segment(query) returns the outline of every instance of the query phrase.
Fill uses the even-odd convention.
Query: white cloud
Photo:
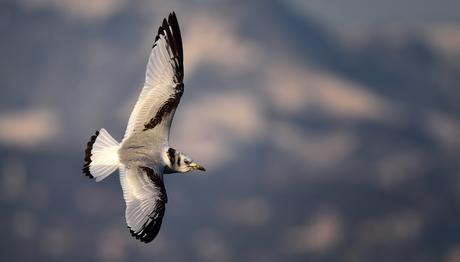
[[[73,248],[75,240],[75,235],[72,231],[70,227],[52,225],[41,229],[40,236],[41,238],[38,243],[46,254],[50,256],[55,258],[63,256]]]
[[[266,82],[263,90],[267,92],[272,103],[276,108],[284,112],[291,113],[295,113],[304,110],[309,110],[316,109],[322,112],[338,118],[353,119],[387,120],[391,116],[395,116],[394,106],[390,104],[390,102],[370,91],[365,87],[344,78],[329,73],[307,68],[301,69],[301,67],[290,64],[285,64],[277,62],[267,66],[267,70],[265,76]]]
[[[189,103],[186,108],[182,106],[176,116],[175,123],[173,128],[172,145],[179,145],[179,150],[190,153],[198,162],[202,159],[206,161],[203,166],[215,167],[230,159],[242,143],[253,142],[257,141],[259,137],[263,135],[266,123],[264,112],[260,106],[257,99],[248,92],[240,91],[230,91],[225,93],[215,94],[209,94]]]
[[[98,255],[101,260],[110,261],[122,261],[126,255],[127,251],[127,242],[128,238],[125,230],[116,226],[108,225],[101,234],[99,234],[98,238],[94,239],[94,243],[96,246]]]
[[[256,44],[246,39],[239,37],[236,31],[234,24],[222,17],[215,17],[205,13],[201,13],[189,18],[187,22],[187,30],[184,35],[184,44],[185,61],[186,65],[185,70],[187,75],[192,74],[196,71],[200,64],[212,63],[213,65],[222,66],[222,73],[242,72],[246,72],[250,69],[256,68],[261,58],[260,49]]]
[[[423,216],[415,211],[409,210],[401,211],[396,214],[386,214],[386,215],[368,219],[368,220],[360,224],[356,233],[359,245],[368,246],[385,245],[389,243],[395,243],[409,241],[417,238],[421,234],[424,225]]]
[[[198,230],[194,238],[194,243],[195,247],[194,249],[201,261],[232,261],[231,257],[231,253],[230,246],[226,242],[224,238],[217,232],[207,228]]]
[[[87,0],[21,0],[21,2],[25,8],[32,9],[45,9],[50,8],[62,13],[63,15],[82,20],[91,21],[99,20],[110,17],[122,8],[126,4],[126,0],[99,0],[95,1]]]
[[[460,26],[457,24],[449,24],[445,25],[441,25],[433,26],[426,30],[427,34],[426,33],[427,38],[433,45],[435,47],[440,51],[447,55],[455,55],[457,58],[460,53]]]
[[[431,111],[425,114],[425,127],[430,134],[434,137],[443,148],[450,149],[456,149],[460,148],[460,120],[450,115],[435,111]]]
[[[285,151],[294,157],[302,160],[302,163],[307,170],[315,170],[333,168],[337,166],[342,161],[346,160],[354,151],[357,141],[353,134],[345,130],[333,130],[318,132],[307,131],[293,126],[287,122],[275,123],[271,124],[271,134],[272,140],[277,147]]]
[[[409,149],[397,147],[394,151],[383,155],[376,159],[375,173],[378,185],[386,189],[390,189],[409,181],[414,181],[424,175],[429,170],[428,166],[430,165],[431,157],[426,156],[423,152],[415,149]]]
[[[14,146],[16,147],[31,148],[36,147],[56,137],[59,131],[59,125],[57,115],[52,111],[44,109],[31,109],[29,110],[19,111],[4,113],[0,113],[0,145]]]
[[[327,209],[318,211],[312,218],[307,220],[305,224],[289,228],[285,233],[282,239],[282,246],[285,252],[294,254],[298,253],[313,252],[323,252],[334,248],[343,237],[343,225],[341,217],[336,211]]]
[[[273,212],[272,207],[267,199],[259,196],[251,196],[253,197],[239,198],[234,198],[224,199],[221,201],[217,202],[215,211],[218,218],[223,222],[232,224],[236,225],[249,226],[258,226],[263,225],[267,223],[271,217]]]

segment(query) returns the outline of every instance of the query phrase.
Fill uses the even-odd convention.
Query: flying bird
[[[98,182],[103,180],[118,169],[124,199],[126,203],[125,217],[127,225],[133,237],[147,243],[153,240],[159,232],[165,212],[165,206],[168,200],[163,180],[163,174],[184,173],[194,170],[206,171],[203,167],[184,154],[169,146],[169,136],[171,124],[176,110],[184,91],[184,84],[183,51],[181,35],[176,15],[173,11],[163,21],[155,38],[148,60],[145,77],[145,82],[139,97],[130,116],[123,140],[119,143],[103,128],[96,132],[87,144],[83,169],[84,174]]]

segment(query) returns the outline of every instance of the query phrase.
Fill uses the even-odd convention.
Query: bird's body
[[[87,145],[85,160],[83,171],[86,175],[99,181],[105,178],[118,169],[120,173],[120,180],[126,205],[125,219],[132,235],[143,242],[151,242],[159,232],[164,214],[167,197],[163,181],[163,174],[176,173],[184,173],[195,169],[205,171],[202,167],[191,160],[191,158],[177,151],[169,146],[169,132],[174,114],[184,91],[183,76],[183,58],[182,41],[176,16],[174,12],[169,15],[168,20],[164,19],[159,29],[148,61],[144,86],[129,119],[126,131],[123,140],[119,143],[104,129],[99,130],[91,138]]]

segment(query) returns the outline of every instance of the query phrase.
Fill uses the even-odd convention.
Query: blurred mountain
[[[0,58],[0,156],[2,199],[1,204],[2,260],[66,260],[244,261],[457,261],[460,257],[459,199],[460,100],[460,53],[441,48],[451,35],[417,28],[383,28],[343,34],[323,26],[321,22],[281,1],[225,2],[194,1],[189,3],[136,1],[103,0],[104,6],[90,5],[82,9],[77,1],[42,1],[40,5],[24,0],[0,2]],[[103,126],[120,139],[143,80],[144,68],[157,25],[170,9],[175,9],[183,32],[186,74],[186,90],[175,118],[171,144],[207,167],[207,174],[172,175],[165,178],[169,201],[161,232],[153,243],[145,245],[129,237],[124,220],[124,205],[117,176],[113,175],[102,183],[95,183],[80,174],[84,148],[92,132]]]

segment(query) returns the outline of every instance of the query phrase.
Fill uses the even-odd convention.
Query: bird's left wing
[[[160,26],[150,54],[147,66],[144,86],[129,119],[127,129],[125,133],[124,139],[128,139],[131,135],[145,131],[155,132],[156,137],[167,140],[169,136],[169,130],[174,114],[184,90],[183,79],[184,72],[183,67],[183,54],[182,41],[179,26],[174,12],[169,15],[168,20],[164,19],[162,25]]]
[[[145,167],[134,167],[128,169],[123,166],[120,170],[120,180],[123,191],[123,195],[126,202],[126,209],[125,216],[128,227],[133,236],[143,242],[147,243],[153,240],[159,232],[165,211],[165,205],[167,202],[167,197],[163,181],[162,174],[158,174],[152,169]]]

